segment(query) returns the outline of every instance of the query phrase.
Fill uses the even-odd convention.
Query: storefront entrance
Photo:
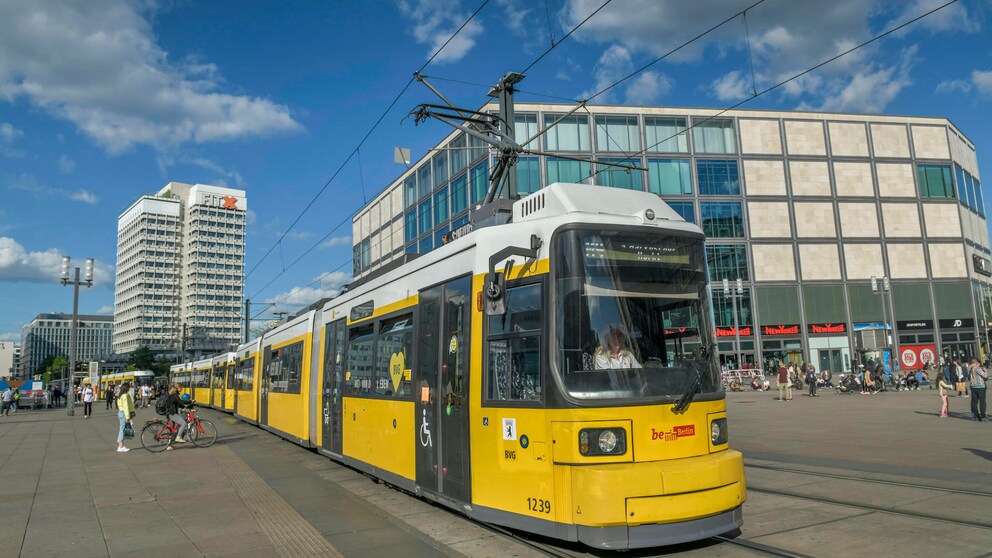
[[[782,362],[787,366],[805,361],[803,354],[802,343],[801,339],[783,339],[781,340],[766,340],[762,341],[762,358],[763,368],[767,371],[773,371],[778,367],[778,362]]]

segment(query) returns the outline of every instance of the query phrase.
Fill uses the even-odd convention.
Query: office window
[[[418,200],[430,194],[433,189],[434,184],[432,178],[430,161],[420,167],[417,172],[418,192]]]
[[[431,208],[432,200],[429,198],[418,206],[418,211],[419,233],[422,234],[432,229],[432,213]]]
[[[734,312],[736,305],[737,319],[737,324],[740,326],[753,325],[752,310],[752,297],[750,288],[744,288],[742,296],[736,299],[736,304],[734,299],[729,297],[725,297],[721,285],[713,285],[717,288],[712,289],[712,304],[714,312],[714,325],[718,327],[733,327],[735,323]],[[730,280],[734,282],[736,278]]]
[[[433,239],[431,235],[427,235],[427,236],[421,239],[418,244],[418,253],[425,254],[433,250]]]
[[[960,166],[955,165],[954,168],[958,191],[965,191],[970,190],[968,182],[966,178],[966,174]],[[970,201],[967,201],[970,196],[969,193],[961,196],[962,200],[970,207]],[[921,186],[923,183],[921,180]]]
[[[944,165],[931,165],[917,164],[918,179],[921,197],[946,198],[954,198],[955,196],[950,166]]]
[[[469,222],[469,217],[467,214],[452,221],[451,228],[452,231],[456,230]]]
[[[481,162],[470,169],[469,176],[469,180],[472,197],[472,204],[481,203],[485,198],[489,187],[488,166],[487,162]]]
[[[411,210],[406,213],[404,219],[404,242],[410,242],[415,240],[418,235],[417,223],[416,210]]]
[[[594,183],[609,187],[638,190],[643,190],[642,174],[640,170],[632,169],[609,165],[597,164],[598,175],[594,178]],[[600,160],[606,162],[611,162],[627,166],[640,165],[640,160],[637,158],[630,160],[619,158],[601,158]]]
[[[548,157],[546,160],[548,185],[556,182],[575,183],[588,183],[589,178],[592,173],[592,165],[588,162],[578,161]]]
[[[694,207],[693,202],[689,202],[669,201],[665,200],[667,204],[688,222],[695,223]]]
[[[636,116],[600,116],[595,118],[596,126],[597,147],[598,151],[617,151],[625,153],[632,153],[640,150],[640,142],[638,128],[638,120]]]
[[[467,174],[462,174],[456,178],[451,182],[450,195],[451,211],[452,215],[456,215],[466,209],[468,204],[467,179]]]
[[[699,193],[703,195],[740,195],[740,187],[737,160],[697,160],[697,176]]]
[[[686,118],[667,118],[645,117],[645,127],[647,151],[652,152],[666,152],[688,153],[688,136],[686,132]]]
[[[416,184],[416,176],[412,173],[408,178],[404,180],[403,186],[404,190],[404,199],[405,207],[410,207],[414,205],[418,199]]]
[[[434,183],[437,185],[443,184],[448,178],[448,155],[446,151],[441,151],[433,157],[432,162],[433,167]]]
[[[433,195],[434,227],[448,220],[448,188],[444,187]]]
[[[468,161],[468,156],[466,136],[463,133],[449,143],[449,156],[452,175],[456,175],[467,167]]]
[[[573,115],[565,118],[546,132],[545,138],[548,151],[591,151],[588,117],[584,115]],[[544,118],[545,127],[551,125],[559,116],[546,114]]]
[[[974,196],[976,207],[976,209],[981,217],[985,218],[984,201],[983,196],[981,188],[980,181],[973,178],[974,192]]]
[[[434,236],[433,242],[434,246],[439,248],[445,244],[444,240],[444,236],[451,230],[449,225],[444,226],[433,232]]]
[[[744,238],[743,226],[742,207],[741,202],[700,202],[700,222],[706,236],[712,238]]]
[[[649,191],[663,196],[672,195],[692,195],[690,160],[686,159],[675,159],[673,160],[648,160]]]
[[[514,137],[517,142],[521,143],[534,136],[538,131],[537,114],[514,114]],[[530,147],[536,149],[537,140]]]
[[[696,153],[725,154],[736,153],[736,145],[734,134],[733,121],[729,119],[715,119],[709,120],[697,119],[693,130],[694,148]]]
[[[366,238],[361,244],[361,262],[362,270],[366,270],[370,267],[371,261],[370,240]]]
[[[540,176],[540,165],[538,157],[520,157],[515,165],[516,171],[518,193],[522,196],[538,191],[541,187]]]
[[[489,146],[486,142],[473,136],[468,136],[467,139],[468,147],[470,147],[468,160],[470,164],[483,157],[485,157],[488,152]]]

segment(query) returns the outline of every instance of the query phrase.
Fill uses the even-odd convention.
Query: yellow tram
[[[233,384],[234,368],[237,355],[234,351],[213,357],[211,365],[211,372],[209,406],[215,409],[225,411],[233,411]]]
[[[457,231],[445,246],[355,285],[323,307],[297,316],[238,349],[237,416],[396,486],[480,520],[606,549],[642,548],[701,539],[739,528],[746,491],[741,453],[729,449],[725,398],[714,356],[703,234],[653,194],[558,182],[514,203],[512,223]]]
[[[209,406],[211,399],[211,382],[213,358],[208,358],[195,361],[191,364],[190,387],[189,391],[191,398],[201,405]]]

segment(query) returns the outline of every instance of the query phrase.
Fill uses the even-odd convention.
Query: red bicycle
[[[147,422],[142,429],[140,436],[142,446],[148,451],[157,453],[168,449],[178,435],[179,425],[171,420],[166,421],[156,418]],[[194,407],[189,407],[183,410],[188,425],[185,434],[186,439],[198,447],[208,447],[216,441],[217,435],[216,427],[210,421],[197,417]]]

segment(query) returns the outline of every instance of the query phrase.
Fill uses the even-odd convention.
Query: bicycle
[[[147,422],[141,431],[140,437],[142,445],[148,451],[155,453],[164,451],[170,447],[178,433],[179,425],[171,420],[164,421],[158,417]],[[209,447],[216,441],[217,435],[216,427],[210,421],[197,417],[193,407],[189,407],[183,410],[187,422],[186,439],[198,447]]]

